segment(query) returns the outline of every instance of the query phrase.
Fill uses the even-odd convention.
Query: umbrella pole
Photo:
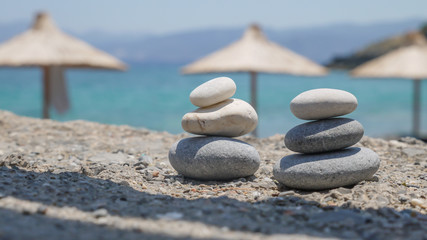
[[[251,104],[253,108],[257,111],[257,73],[255,72],[250,72],[251,80]],[[255,128],[253,132],[251,133],[256,137],[258,137],[258,128]]]
[[[48,119],[50,118],[49,113],[50,93],[50,92],[49,84],[50,78],[49,67],[45,66],[46,67],[42,67],[43,73],[43,110],[42,115],[43,119]]]
[[[420,105],[421,85],[421,80],[414,79],[413,82],[413,89],[414,93],[413,98],[413,136],[418,138],[420,137],[419,132],[420,134]]]

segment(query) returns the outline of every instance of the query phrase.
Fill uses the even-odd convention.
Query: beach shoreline
[[[373,178],[353,186],[321,191],[300,191],[280,185],[272,176],[273,165],[281,158],[293,153],[284,146],[282,133],[263,139],[247,136],[237,138],[254,146],[260,152],[261,166],[254,176],[228,181],[210,181],[204,182],[186,178],[177,174],[168,162],[168,151],[174,142],[193,135],[184,133],[176,135],[123,125],[117,126],[79,120],[67,122],[22,117],[6,111],[0,111],[0,238],[71,239],[118,239],[137,239],[142,237],[164,239],[304,239],[311,238],[394,239],[421,239],[427,235],[426,223],[427,219],[427,144],[414,138],[387,139],[364,137],[354,146],[370,148],[378,154],[381,160],[380,168]]]
[[[249,102],[250,85],[247,74],[240,73],[228,74],[193,75],[179,75],[179,66],[160,66],[132,66],[126,73],[116,72],[80,70],[67,70],[67,83],[72,108],[64,114],[59,114],[55,111],[51,111],[51,118],[62,122],[79,119],[83,119],[107,124],[126,125],[132,126],[137,128],[142,127],[159,131],[166,130],[173,134],[179,134],[183,132],[180,122],[184,113],[197,109],[189,100],[188,96],[194,88],[212,78],[226,76],[231,77],[237,85],[237,91],[233,97]],[[304,122],[292,114],[289,108],[290,101],[300,93],[311,89],[322,88],[330,88],[344,90],[354,94],[358,100],[358,108],[347,116],[353,119],[357,119],[363,126],[367,135],[373,137],[393,137],[411,133],[412,117],[411,113],[412,99],[411,93],[412,85],[410,81],[398,79],[384,80],[376,79],[368,80],[351,78],[347,72],[332,71],[329,75],[320,79],[314,78],[306,78],[288,75],[260,74],[258,101],[259,107],[258,115],[259,119],[258,126],[259,136],[264,137],[272,136],[277,133],[284,134],[293,127]],[[37,77],[41,73],[34,69],[9,69],[0,71],[0,78],[4,87],[0,89],[0,109],[11,111],[16,114],[32,117],[41,117],[41,92],[36,90],[41,88],[40,81]],[[421,112],[421,134],[427,135],[424,122],[427,117],[426,112]],[[427,106],[427,98],[422,98],[421,107]],[[427,92],[427,84],[422,84],[421,92]]]

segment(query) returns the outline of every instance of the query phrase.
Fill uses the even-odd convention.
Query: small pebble
[[[159,175],[159,171],[153,171],[152,174],[153,177],[158,177]]]
[[[246,182],[246,179],[244,178],[239,178],[238,181],[242,182]]]
[[[278,196],[278,197],[282,197],[291,195],[295,195],[295,192],[293,191],[286,191],[284,192],[280,192]]]
[[[365,181],[375,182],[378,182],[379,180],[379,178],[378,177],[374,175],[375,176],[373,176],[370,178]]]
[[[256,201],[261,195],[261,193],[257,191],[256,191],[252,193],[252,195]]]
[[[39,206],[36,211],[39,215],[40,214],[45,215],[47,212],[48,208],[45,206]]]
[[[424,209],[427,209],[427,205],[421,200],[419,199],[411,199],[410,201],[411,205],[415,207],[418,206]]]
[[[335,190],[342,194],[351,194],[352,192],[352,190],[347,188],[339,187],[341,188],[338,188]]]
[[[171,220],[177,220],[182,219],[184,215],[182,213],[178,212],[167,212],[169,213],[155,215],[160,219]]]
[[[102,208],[101,209],[97,209],[97,210],[93,212],[93,214],[95,218],[99,218],[108,216],[108,211],[106,209]]]
[[[399,195],[398,200],[402,203],[404,203],[408,201],[409,199],[409,198],[403,195]]]
[[[153,159],[150,156],[143,154],[138,158],[139,163],[138,161],[134,166],[142,165],[146,167],[147,167],[153,163]]]

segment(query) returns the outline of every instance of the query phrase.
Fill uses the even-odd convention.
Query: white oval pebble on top
[[[351,113],[355,110],[358,104],[356,97],[352,94],[343,90],[322,88],[323,89],[315,89],[303,92],[297,96],[291,101],[290,106],[292,113],[298,118],[306,120],[316,120],[339,116]]]
[[[201,107],[205,107],[210,106],[223,101],[227,99],[232,97],[236,91],[236,86],[235,82],[231,79],[227,77],[220,77],[208,81],[199,86],[192,91],[190,95],[190,101],[196,106]]]

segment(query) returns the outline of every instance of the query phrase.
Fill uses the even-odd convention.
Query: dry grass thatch
[[[298,75],[309,75],[307,76],[323,75],[327,73],[326,69],[310,60],[291,51],[279,45],[268,40],[263,34],[260,28],[256,25],[252,25],[247,30],[241,39],[224,48],[205,57],[189,65],[185,66],[181,71],[185,74],[223,72],[253,72],[276,73],[284,73]]]
[[[123,70],[127,67],[120,61],[106,53],[96,49],[88,44],[64,33],[55,26],[47,13],[39,13],[31,29],[11,39],[0,46],[0,66],[20,67],[31,66],[56,66],[86,68],[98,68]]]
[[[354,69],[351,73],[353,76],[362,77],[389,78],[424,79],[422,78],[427,78],[427,44],[417,44],[410,46],[400,48],[382,56],[368,62]]]

